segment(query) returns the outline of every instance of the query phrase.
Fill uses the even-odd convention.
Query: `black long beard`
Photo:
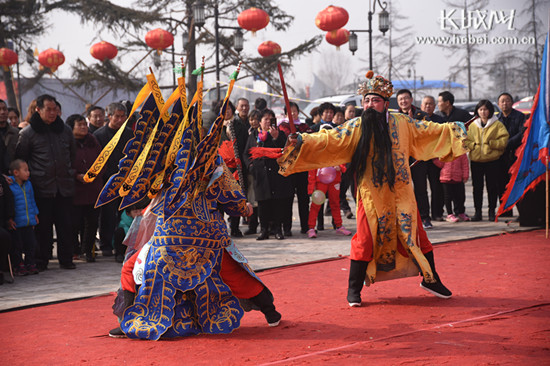
[[[371,108],[363,112],[362,116],[361,131],[361,137],[358,144],[350,165],[350,174],[355,177],[358,184],[363,177],[368,165],[368,157],[372,143],[374,149],[371,163],[374,182],[375,186],[380,186],[386,182],[392,190],[395,183],[395,171],[392,159],[392,146],[385,112],[379,112]]]

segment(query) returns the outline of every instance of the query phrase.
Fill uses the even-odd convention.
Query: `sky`
[[[315,15],[330,5],[344,7],[350,15],[346,29],[368,29],[368,0],[274,0],[278,6],[296,18],[287,32],[277,31],[270,25],[253,36],[248,32],[245,34],[244,53],[257,56],[257,47],[262,41],[270,40],[279,43],[284,51],[292,48],[313,36],[325,33],[316,27],[314,23]],[[40,51],[50,48],[59,48],[65,55],[66,61],[57,72],[58,77],[70,78],[70,64],[74,64],[78,57],[88,64],[96,62],[89,53],[90,46],[101,39],[117,45],[116,36],[106,33],[100,33],[99,29],[89,25],[83,25],[76,16],[68,16],[63,13],[54,13],[51,19],[52,26],[47,34],[37,40],[36,48]],[[342,84],[348,83],[363,75],[368,65],[368,33],[358,33],[359,46],[357,51],[353,57],[346,43],[338,51],[324,40],[313,54],[303,56],[295,62],[293,73],[286,78],[287,83],[299,88],[312,83],[313,72],[322,75],[328,58],[341,67]],[[399,21],[399,26],[411,26],[408,37],[435,37],[446,35],[442,27],[452,27],[457,24],[458,11],[451,13],[454,7],[441,0],[392,0],[392,8],[398,8],[398,12],[406,18]],[[418,79],[447,79],[449,67],[455,60],[438,46],[422,44],[415,38],[415,49],[420,55],[409,68],[413,68]],[[511,10],[515,11],[513,24],[503,22],[490,25],[492,34],[514,37],[518,35],[518,30],[528,21],[519,15],[523,2],[511,0],[492,0],[482,9],[489,12],[501,10],[509,15]],[[496,53],[513,46],[484,44],[483,51],[489,60]],[[136,55],[118,61],[124,69],[129,69],[142,56]],[[377,4],[373,20],[373,36],[380,35],[378,28],[378,14],[381,8]],[[484,23],[480,23],[477,33],[481,38],[485,33],[488,21],[486,16]],[[148,67],[153,65],[151,60],[142,64],[138,71],[144,74]],[[550,1],[544,4],[543,9],[537,9],[537,14],[548,14]],[[161,76],[160,84],[165,80],[171,84],[171,76],[165,73]],[[113,1],[114,4],[127,5],[133,2],[127,0]],[[540,17],[548,29],[548,16],[541,15]],[[176,36],[176,48],[181,47],[181,36]],[[21,70],[22,74],[31,75],[26,65]],[[235,19],[235,23],[221,22],[221,24],[231,26],[238,25]],[[447,17],[444,25],[441,19],[444,11]],[[213,67],[213,60],[209,60],[206,67]],[[212,24],[205,25],[212,30]]]

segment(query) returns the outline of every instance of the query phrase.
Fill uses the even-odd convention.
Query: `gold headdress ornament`
[[[379,75],[374,77],[374,72],[370,69],[366,74],[367,80],[359,85],[357,93],[364,96],[368,94],[376,94],[382,97],[387,100],[390,98],[393,93],[393,86],[391,82],[383,77]]]

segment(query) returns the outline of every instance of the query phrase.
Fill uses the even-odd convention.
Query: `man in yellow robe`
[[[317,133],[290,136],[282,156],[279,160],[281,175],[287,175],[302,171],[349,163],[351,172],[357,181],[357,232],[352,240],[351,259],[347,300],[350,306],[361,306],[361,291],[366,275],[370,283],[375,283],[376,273],[396,271],[396,260],[399,256],[412,259],[419,267],[424,279],[420,286],[438,297],[449,298],[452,294],[440,281],[435,269],[432,247],[419,221],[419,217],[408,163],[410,157],[420,160],[429,160],[436,157],[444,161],[450,161],[467,152],[463,142],[466,136],[464,125],[459,122],[440,124],[412,119],[404,114],[388,112],[389,99],[393,92],[392,83],[380,76],[374,77],[370,70],[367,74],[367,81],[361,84],[358,93],[363,95],[363,115],[331,130],[322,130]]]

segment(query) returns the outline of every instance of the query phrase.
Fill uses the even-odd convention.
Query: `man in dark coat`
[[[28,163],[31,174],[30,179],[34,189],[36,203],[39,210],[39,222],[35,229],[39,250],[37,257],[37,266],[39,270],[45,270],[52,256],[53,242],[53,225],[55,225],[57,237],[57,255],[61,269],[72,269],[76,268],[72,260],[73,248],[74,244],[71,235],[71,214],[72,200],[74,193],[74,171],[72,167],[72,160],[76,151],[74,138],[71,129],[65,125],[57,113],[56,99],[52,96],[46,94],[38,97],[36,112],[31,116],[30,125],[21,130],[16,149],[16,157],[24,160]]]
[[[499,180],[499,198],[503,195],[510,178],[509,170],[516,159],[515,153],[517,149],[521,144],[525,129],[524,125],[526,117],[525,115],[517,110],[512,108],[513,100],[512,96],[508,93],[504,92],[498,98],[498,105],[501,110],[496,117],[504,124],[510,136],[504,153],[500,158],[502,176]],[[510,210],[500,216],[512,216],[514,210]]]
[[[100,248],[104,256],[113,256],[113,238],[115,230],[120,220],[120,215],[118,208],[121,202],[120,197],[100,207],[99,231],[100,241]],[[112,103],[107,106],[106,111],[110,121],[105,125],[94,132],[94,136],[98,141],[103,149],[122,126],[127,118],[127,111],[125,106],[120,103]],[[110,176],[114,174],[118,171],[118,165],[120,160],[124,155],[123,151],[126,144],[133,136],[133,131],[126,127],[103,169],[103,181],[107,182]],[[120,258],[125,253],[115,253]]]

